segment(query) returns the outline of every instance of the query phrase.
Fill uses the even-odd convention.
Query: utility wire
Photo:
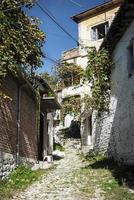
[[[46,8],[46,5],[45,7],[44,5],[45,9],[38,3],[36,1],[36,3],[38,6],[42,11],[43,13],[44,11],[44,14],[48,16],[61,30],[69,36],[72,40],[76,42],[79,47],[80,45],[83,49],[87,50],[87,48],[76,39],[61,25],[60,24],[50,11]],[[104,20],[102,17],[98,16],[96,16],[105,22],[106,22],[106,13],[104,13],[105,15]],[[104,5],[106,2],[106,0],[104,0]]]
[[[59,63],[55,60],[47,56],[44,57],[54,63],[59,65]]]
[[[77,2],[76,2],[73,0],[68,0],[71,2],[76,5],[80,7],[82,7],[82,5]]]
[[[49,57],[51,56],[45,55],[45,54],[44,52],[44,57],[49,60],[55,64],[59,66],[62,66],[62,64],[53,58]],[[127,43],[130,41],[128,40],[123,40],[119,42],[125,43],[123,42]]]
[[[43,13],[49,17],[60,29],[64,32],[74,41],[79,45],[84,48],[86,48],[81,44],[79,43],[78,40],[75,39],[64,27],[60,25],[60,23],[54,18],[56,17],[54,17],[49,13],[51,12],[47,13],[49,12],[47,11],[38,3],[36,3],[40,9],[41,9]]]
[[[56,60],[55,59],[50,57],[51,56],[45,55],[45,58],[49,60],[55,64],[60,66],[62,64],[60,63]]]
[[[50,10],[48,10],[48,8],[44,5],[44,3],[43,3],[43,6],[45,9],[52,18],[55,19],[55,21],[57,21],[57,19],[55,18],[55,16],[52,14],[52,12],[50,12]],[[68,32],[69,33],[69,37],[70,37],[70,35],[72,36],[71,38],[73,37],[74,40],[75,40],[75,42],[77,42],[78,45],[80,45],[82,48],[85,48],[84,45],[80,44],[80,42],[78,42],[78,40],[75,39],[71,34],[66,30],[66,32]],[[54,35],[61,36],[53,33],[49,33]],[[64,27],[62,27],[63,29],[66,29]],[[59,22],[57,22],[59,24]],[[35,3],[38,4],[38,3]],[[41,5],[40,5],[41,6]],[[48,16],[48,15],[47,15]],[[60,26],[61,26],[61,25]],[[60,28],[61,28],[61,27]],[[68,35],[68,34],[67,35]]]
[[[48,9],[45,5],[43,1],[43,6],[45,9],[49,14],[50,15],[56,20],[57,20],[50,10],[48,10]]]

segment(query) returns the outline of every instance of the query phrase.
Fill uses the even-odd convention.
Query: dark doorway
[[[41,160],[42,162],[43,158],[43,148],[44,134],[44,117],[42,113],[40,115],[40,130],[39,134],[38,149],[38,160]]]
[[[65,138],[72,138],[81,139],[80,128],[80,121],[78,121],[72,120],[71,123],[70,127],[69,127],[65,129],[64,129],[63,133]]]

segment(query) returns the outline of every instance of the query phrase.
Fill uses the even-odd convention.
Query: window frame
[[[90,33],[91,41],[95,41],[103,39],[106,35],[108,31],[110,24],[109,26],[109,21],[105,21],[105,22],[100,23],[96,25],[92,26],[90,30],[91,30]],[[99,37],[98,30],[97,26],[98,27],[104,24],[104,29],[105,33],[104,37],[100,38]]]

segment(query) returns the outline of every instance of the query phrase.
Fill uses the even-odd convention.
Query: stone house
[[[53,138],[52,133],[48,132],[50,121],[52,127],[52,119],[47,119],[47,112],[51,113],[58,108],[59,110],[60,106],[55,97],[49,99],[49,97],[44,97],[50,92],[53,94],[51,89],[47,83],[42,79],[36,76],[36,82],[34,85],[21,75],[14,75],[11,73],[7,73],[9,74],[5,77],[1,87],[4,94],[7,95],[3,98],[1,95],[0,104],[0,176],[3,177],[7,176],[10,171],[18,164],[22,161],[26,161],[33,163],[37,161],[42,160],[47,155],[45,154],[51,153],[49,149],[52,149],[50,142],[48,139],[49,134]],[[35,89],[38,88],[38,95]]]
[[[109,114],[105,115],[101,118],[98,119],[94,127],[94,149],[100,152],[104,152],[108,154],[108,156],[113,158],[119,162],[130,165],[134,165],[134,86],[134,50],[134,2],[127,0],[120,8],[108,32],[106,37],[103,42],[101,47],[105,48],[109,50],[113,60],[113,65],[111,68],[111,94],[109,110],[110,110]]]
[[[72,63],[76,64],[82,67],[82,69],[85,69],[87,65],[87,51],[85,47],[96,47],[98,50],[104,39],[110,26],[123,0],[113,0],[89,9],[83,12],[73,16],[70,18],[78,24],[78,36],[79,46],[75,48],[62,53],[61,58],[62,62]],[[81,134],[83,150],[87,145],[87,149],[92,148],[93,148],[93,144],[94,136],[93,136],[95,120],[96,115],[91,110],[85,109],[83,102],[81,105]],[[83,83],[81,80],[80,83],[76,86],[67,87],[63,89],[62,90],[59,94],[61,101],[67,97],[69,95],[79,95],[81,99],[81,103],[83,98],[87,95],[91,96],[90,84],[88,83]],[[72,119],[70,116],[70,120],[69,125]],[[67,116],[68,118],[68,122],[69,120],[69,116]]]

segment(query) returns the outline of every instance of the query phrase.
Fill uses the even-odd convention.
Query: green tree
[[[32,0],[1,0],[0,3],[0,76],[3,77],[6,73],[8,68],[16,73],[17,71],[21,69],[30,76],[34,69],[36,69],[42,65],[41,56],[42,58],[43,54],[41,48],[43,44],[45,38],[44,34],[39,28],[39,22],[36,18],[32,17],[29,17],[24,10],[24,7],[31,9],[33,5]]]
[[[78,65],[77,64],[64,62],[65,63],[63,63],[59,66],[57,68],[57,72],[59,80],[61,80],[64,84],[65,88],[66,87],[74,85],[78,85],[80,82],[80,78],[82,77],[83,69]]]
[[[51,75],[47,72],[42,73],[40,74],[43,79],[46,80],[53,90],[55,90],[56,86],[56,77],[53,75]]]

